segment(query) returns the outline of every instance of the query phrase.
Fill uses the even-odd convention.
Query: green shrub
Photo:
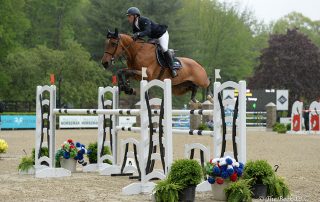
[[[257,184],[266,184],[266,182],[267,178],[272,176],[274,175],[274,171],[270,164],[265,160],[257,160],[255,161],[248,161],[245,166],[244,169],[243,178],[248,180],[252,179],[252,181],[250,181],[252,185]]]
[[[282,197],[284,198],[289,196],[290,194],[289,188],[288,187],[283,178],[282,178],[278,176],[274,175],[269,177],[265,180],[267,186],[268,192],[268,196],[272,197],[273,198],[277,198]]]
[[[88,155],[87,153],[88,160],[89,158],[89,163],[97,163],[97,142],[93,143],[90,143],[88,146],[87,150],[91,152]],[[104,146],[103,155],[107,154],[110,155],[111,155],[111,154],[110,150],[108,146]],[[113,163],[109,160],[107,159],[102,163],[106,163],[111,164]]]
[[[287,131],[290,131],[291,129],[291,124],[289,123],[286,125]]]
[[[176,183],[172,182],[168,179],[166,179],[158,182],[154,189],[155,193],[155,197],[157,202],[174,202],[178,201],[179,196],[179,192],[182,188],[182,186]]]
[[[34,164],[34,160],[33,158],[28,156],[24,156],[24,158],[23,156],[18,166],[18,170],[25,171],[26,171],[30,168],[32,168]]]
[[[286,133],[287,131],[287,126],[283,124],[277,122],[273,127],[273,131],[280,133]]]
[[[49,151],[47,147],[42,147],[40,151],[40,157],[45,156],[49,157]],[[33,148],[32,151],[32,155],[31,156],[33,160],[33,164],[35,164],[35,148]]]
[[[206,124],[202,123],[198,126],[198,130],[210,130],[208,126]]]
[[[203,172],[201,167],[197,161],[196,160],[186,159],[175,160],[171,167],[171,169],[169,175],[169,180],[174,183],[180,184],[184,188],[192,186],[195,186],[201,182],[203,176]]]
[[[252,201],[252,191],[251,193],[249,182],[251,180],[244,180],[242,179],[235,182],[229,184],[229,185],[225,190],[225,192],[227,197],[227,201],[230,202],[235,202],[244,201],[248,202]]]

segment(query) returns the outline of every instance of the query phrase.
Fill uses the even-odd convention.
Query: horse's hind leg
[[[198,86],[192,83],[191,88],[192,93],[191,94],[191,101],[195,103],[197,102],[195,98],[198,88]]]

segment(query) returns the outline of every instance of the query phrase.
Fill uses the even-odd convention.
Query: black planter
[[[267,185],[261,184],[255,184],[254,186],[253,184],[252,190],[253,194],[253,198],[257,199],[260,198],[266,198],[267,196]]]
[[[179,202],[194,202],[195,200],[195,194],[196,186],[190,186],[192,187],[188,187],[179,192]]]

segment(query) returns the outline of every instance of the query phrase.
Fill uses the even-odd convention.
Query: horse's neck
[[[154,48],[155,47],[151,44],[150,44],[143,42],[138,42],[140,41],[133,42],[130,36],[126,35],[124,35],[123,37],[122,35],[123,41],[123,45],[126,47],[128,47],[126,52],[127,58],[128,68],[132,67],[135,69],[141,69],[141,61],[138,61],[137,55],[141,52],[143,51],[144,53],[147,49],[150,50]],[[150,52],[153,53],[154,53],[154,51]],[[146,61],[142,62],[145,63],[145,62]]]

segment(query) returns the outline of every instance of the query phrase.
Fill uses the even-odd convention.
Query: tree
[[[16,48],[20,47],[23,40],[23,35],[25,30],[30,26],[29,22],[24,13],[25,0],[1,0],[0,3],[0,62],[6,57],[8,53]]]
[[[66,40],[74,39],[73,21],[75,18],[74,13],[77,13],[82,4],[81,5],[81,0],[74,0],[70,1],[60,0],[26,0],[26,7],[25,12],[32,23],[30,29],[26,32],[25,41],[27,47],[34,47],[35,45],[44,44],[50,48],[59,49],[63,49],[63,45]]]
[[[320,49],[320,21],[313,21],[309,18],[297,12],[292,12],[280,19],[274,24],[272,32],[277,34],[282,33],[282,34],[286,33],[287,29],[299,29],[300,32],[306,34]]]
[[[290,95],[290,104],[297,100],[303,98],[307,99],[309,101],[317,99],[320,94],[320,90],[318,86],[318,80],[320,77],[320,59],[319,48],[315,45],[312,42],[308,37],[300,32],[296,29],[288,30],[286,34],[274,34],[270,36],[269,47],[263,50],[262,54],[260,57],[260,65],[255,70],[253,77],[249,78],[248,87],[252,89],[268,89],[272,88],[281,89],[289,89]]]
[[[49,85],[50,74],[55,74],[58,79],[62,79],[61,89],[58,89],[61,93],[62,98],[61,103],[66,105],[78,107],[87,107],[91,108],[97,106],[96,99],[99,86],[111,86],[111,76],[101,67],[95,62],[90,60],[90,54],[79,44],[73,41],[68,41],[65,45],[67,50],[54,50],[42,45],[37,46],[34,48],[26,50],[22,50],[16,53],[9,54],[4,64],[5,74],[8,78],[7,87],[3,91],[1,88],[0,96],[10,100],[25,101],[33,101],[35,98],[35,90],[37,85]]]

